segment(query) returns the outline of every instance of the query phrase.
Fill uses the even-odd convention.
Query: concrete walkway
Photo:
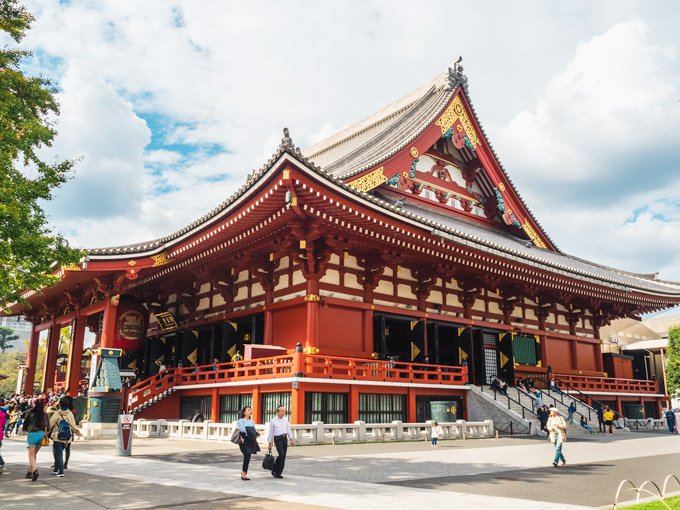
[[[612,493],[599,498],[575,497],[574,488],[584,484],[580,476],[594,478],[582,467],[630,462],[631,466],[655,465],[660,473],[679,474],[675,457],[680,451],[680,438],[658,434],[629,433],[626,437],[592,436],[568,442],[564,448],[569,465],[554,469],[551,464],[553,448],[547,441],[533,438],[508,438],[468,441],[443,441],[440,448],[431,448],[428,443],[403,443],[290,448],[284,480],[276,480],[260,467],[261,456],[253,456],[248,483],[239,479],[241,455],[234,445],[194,441],[152,440],[133,440],[133,457],[126,458],[113,455],[113,443],[109,441],[75,442],[67,478],[53,478],[49,473],[52,449],[40,451],[39,458],[40,479],[33,484],[16,475],[25,473],[26,455],[24,444],[11,439],[4,441],[2,450],[7,472],[13,472],[11,485],[19,497],[6,508],[61,508],[56,499],[46,500],[45,505],[23,504],[21,495],[31,495],[41,483],[58,490],[76,478],[94,490],[76,508],[159,508],[210,500],[212,509],[218,501],[229,502],[228,508],[271,508],[271,501],[263,503],[262,498],[292,504],[291,508],[329,508],[352,509],[381,508],[431,508],[535,510],[591,508],[611,502],[621,476],[634,469],[629,468],[609,477],[603,467],[602,486]],[[97,492],[96,485],[114,485],[123,483],[133,485],[116,489],[121,496],[113,499]],[[523,481],[535,482],[517,497],[500,497],[514,492],[509,489]],[[150,500],[138,496],[141,492],[161,495],[161,499]],[[5,490],[9,487],[4,482],[7,475],[1,475],[0,482]],[[173,501],[164,501],[172,493],[184,498],[172,497]],[[489,489],[496,490],[497,495],[489,495]],[[561,488],[560,479],[568,486]],[[514,475],[495,476],[507,472]],[[523,472],[520,479],[514,473]]]

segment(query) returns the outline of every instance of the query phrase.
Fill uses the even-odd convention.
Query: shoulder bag
[[[235,444],[241,444],[241,434],[240,429],[236,426],[235,426],[230,438],[230,441]]]

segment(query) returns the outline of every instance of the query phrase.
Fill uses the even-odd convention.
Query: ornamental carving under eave
[[[169,257],[168,257],[166,252],[164,252],[157,255],[151,256],[151,257],[154,261],[153,267],[161,266],[169,263],[173,260]]]
[[[525,219],[525,223],[522,226],[522,228],[532,241],[534,245],[540,248],[547,248],[547,247],[530,224]]]
[[[353,186],[360,191],[366,192],[382,184],[389,179],[383,174],[383,168],[382,166],[377,169],[359,178],[348,183]]]

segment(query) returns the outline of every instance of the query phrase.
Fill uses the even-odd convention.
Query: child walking
[[[432,446],[433,447],[437,447],[437,441],[439,437],[442,432],[441,428],[436,421],[433,421],[431,430]]]

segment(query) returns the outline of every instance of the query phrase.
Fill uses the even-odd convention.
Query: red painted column
[[[42,393],[54,388],[55,375],[58,352],[60,331],[61,331],[61,326],[54,323],[50,329],[46,350],[43,374],[42,387],[41,385]]]
[[[370,353],[374,352],[374,339],[373,326],[374,314],[373,310],[365,310],[363,316],[363,336],[364,336],[363,340],[364,350]]]
[[[256,423],[260,421],[261,407],[261,395],[259,386],[253,388],[252,393],[252,401],[251,406],[253,419]]]
[[[600,344],[596,346],[596,367],[598,372],[604,372],[603,363],[603,358],[601,348],[601,344]]]
[[[359,387],[355,385],[351,385],[350,388],[348,407],[348,422],[353,423],[359,420]]]
[[[83,346],[86,323],[85,317],[78,315],[73,324],[72,337],[69,353],[67,371],[66,388],[70,395],[74,397],[78,396],[79,383],[81,375],[82,357]]]
[[[117,307],[111,302],[111,297],[107,297],[104,311],[102,333],[100,341],[100,348],[113,348],[115,336],[115,331],[117,311]]]
[[[318,347],[318,328],[319,306],[319,281],[315,279],[307,280],[306,313],[306,341],[308,346],[313,347]]]
[[[572,368],[573,370],[577,370],[579,369],[577,349],[577,341],[572,339],[571,342],[571,346]]]
[[[273,315],[272,311],[265,308],[264,315],[264,345],[274,345]]]
[[[32,327],[30,340],[28,348],[27,361],[27,366],[25,374],[24,390],[27,395],[32,395],[34,391],[34,387],[36,367],[40,333],[40,331],[36,331],[34,324]]]
[[[216,387],[212,390],[211,413],[211,420],[214,422],[219,422],[219,411],[220,403],[219,399],[218,388]]]
[[[292,424],[304,424],[304,404],[305,398],[304,383],[299,382],[297,388],[294,386],[291,390],[291,399],[290,422]]]
[[[407,394],[407,423],[416,423],[416,392],[415,388],[409,387]]]
[[[552,365],[551,364],[548,359],[547,338],[544,334],[539,336],[540,340],[540,346],[541,358],[543,367],[548,367],[546,366]]]

